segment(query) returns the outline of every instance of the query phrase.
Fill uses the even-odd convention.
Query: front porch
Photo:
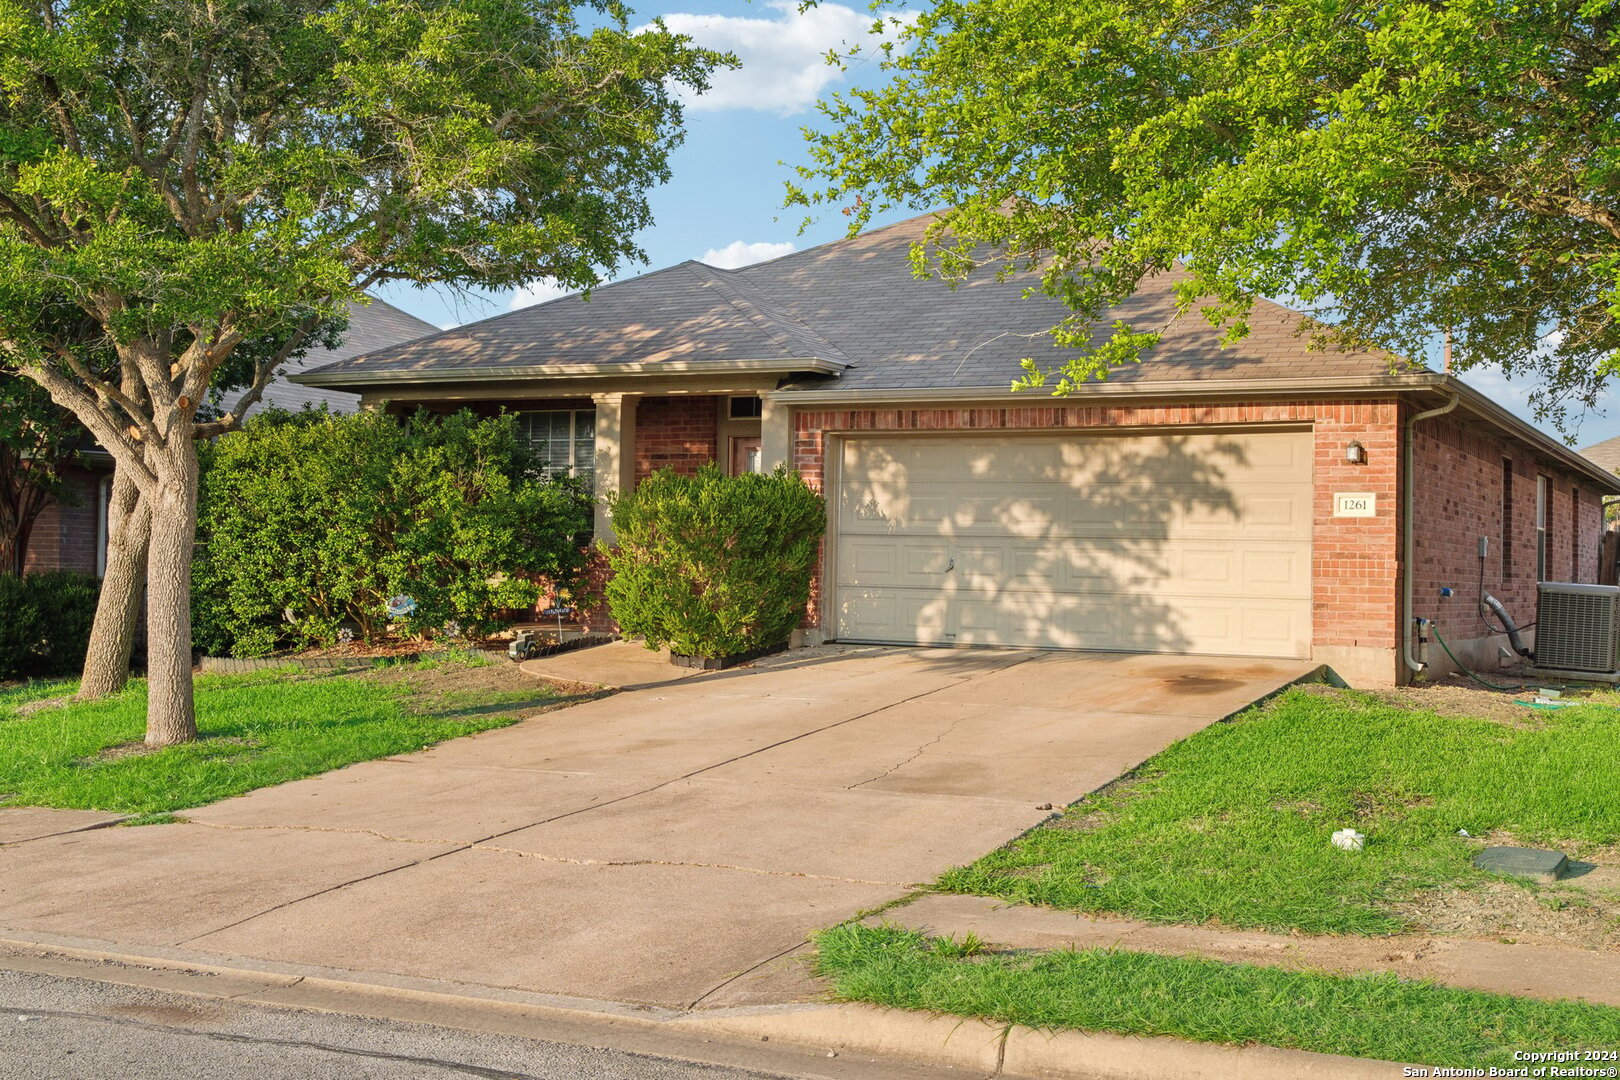
[[[529,387],[513,387],[510,393],[496,396],[482,387],[470,392],[438,391],[362,404],[398,413],[421,408],[446,412],[467,408],[480,415],[516,414],[521,433],[552,472],[581,477],[596,496],[594,531],[597,540],[611,544],[613,535],[606,499],[615,492],[628,490],[659,469],[669,468],[686,475],[714,462],[732,476],[747,472],[768,472],[789,462],[792,443],[789,409],[765,396],[778,382],[773,377],[762,387],[757,379],[737,379],[715,387],[662,386],[559,396]]]

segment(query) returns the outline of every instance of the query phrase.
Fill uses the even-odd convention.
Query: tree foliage
[[[467,411],[443,418],[420,414],[404,421],[377,413],[343,415],[270,411],[250,418],[242,432],[209,446],[204,455],[195,600],[200,645],[235,655],[264,655],[279,647],[330,645],[346,627],[361,641],[380,641],[390,630],[389,599],[402,594],[415,600],[415,612],[396,622],[407,635],[442,636],[450,624],[475,637],[494,629],[500,609],[531,607],[539,596],[539,579],[568,588],[584,568],[582,540],[592,521],[588,496],[570,479],[548,479],[517,436],[510,416],[480,422]]]
[[[859,222],[888,206],[948,207],[916,265],[954,280],[979,267],[1039,270],[1042,288],[1075,309],[1056,337],[1084,352],[1056,373],[1029,366],[1023,381],[1064,391],[1149,355],[1162,327],[1099,324],[1103,311],[1179,259],[1192,274],[1178,290],[1182,314],[1223,326],[1229,339],[1242,336],[1254,296],[1302,304],[1319,317],[1321,339],[1377,345],[1418,358],[1449,330],[1461,367],[1487,366],[1540,380],[1535,405],[1558,418],[1571,403],[1590,404],[1616,369],[1620,337],[1620,37],[1616,0],[1287,0],[1261,5],[1233,0],[1101,0],[1073,5],[1034,0],[940,0],[905,31],[885,63],[893,81],[825,105],[832,126],[813,136],[799,201],[843,201]]]
[[[665,468],[642,481],[634,490],[609,497],[616,545],[606,553],[613,575],[605,588],[613,616],[625,632],[643,636],[650,648],[668,645],[677,653],[708,657],[725,657],[785,643],[804,615],[826,521],[823,499],[797,475],[780,469],[775,474],[729,477],[712,464],[687,477]]]
[[[12,360],[91,413],[98,393],[122,410],[95,433],[111,451],[178,435],[151,414],[184,398],[188,421],[216,373],[243,340],[285,339],[380,281],[457,282],[504,288],[543,274],[580,288],[641,253],[631,237],[650,221],[644,193],[668,176],[667,153],[680,140],[678,88],[703,86],[718,57],[656,27],[631,34],[624,9],[602,0],[235,0],[206,4],[4,0],[0,13],[0,337]],[[66,339],[38,311],[55,306],[90,316],[153,397],[149,408],[80,362],[81,341]],[[582,6],[602,27],[583,29],[575,12]]]
[[[147,551],[149,742],[161,746],[195,737],[190,678],[190,551],[194,535],[198,470],[195,440],[231,431],[285,357],[371,285],[392,280],[503,288],[543,275],[580,288],[642,255],[632,238],[650,219],[647,191],[668,177],[668,155],[682,137],[680,93],[705,89],[710,71],[728,60],[656,25],[631,31],[628,10],[614,0],[241,0],[162,4],[136,0],[0,0],[0,356],[77,416],[138,488],[152,521]],[[242,396],[218,416],[198,414],[244,341],[282,342],[259,360]],[[102,372],[88,355],[108,349],[116,363]],[[85,318],[95,334],[60,332]]]

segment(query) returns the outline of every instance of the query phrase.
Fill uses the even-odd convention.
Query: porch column
[[[635,433],[637,396],[618,393],[593,395],[596,409],[595,430],[595,480],[596,492],[594,526],[595,540],[600,545],[612,545],[613,534],[605,497],[612,493],[629,490],[634,484],[635,462]]]
[[[779,466],[792,467],[793,434],[791,408],[787,403],[776,401],[768,396],[762,396],[761,409],[761,469],[766,473],[772,472]]]

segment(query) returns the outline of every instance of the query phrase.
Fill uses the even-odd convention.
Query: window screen
[[[519,434],[526,439],[549,475],[573,475],[583,480],[588,490],[594,490],[595,411],[575,410],[518,413]]]

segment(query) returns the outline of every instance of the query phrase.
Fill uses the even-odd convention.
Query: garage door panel
[[[836,633],[844,639],[1297,656],[1309,655],[1313,444],[1309,432],[1208,432],[1157,436],[1003,437],[989,434],[846,439],[836,491]]]
[[[954,484],[919,484],[885,493],[863,483],[839,485],[840,531],[852,535],[973,537],[1014,536],[1035,539],[1102,537],[1229,536],[1239,526],[1250,538],[1309,540],[1313,510],[1308,486],[1267,483],[1213,493],[1197,486],[1169,485],[1141,491],[1122,485],[1079,492],[1051,484],[1022,486],[961,482]]]
[[[864,590],[841,601],[841,623],[851,628],[844,635],[855,640],[895,643],[982,645],[1265,656],[1297,656],[1309,653],[1309,602],[1253,599],[1238,607],[1225,598],[1192,597],[1152,598],[1123,594],[1089,596],[1061,595],[1040,602],[1027,594],[1004,593],[995,599],[966,595],[919,594],[901,590]]]
[[[1006,555],[991,548],[956,547],[948,583],[939,573],[915,579],[890,579],[888,583],[990,593],[1032,593],[1043,596],[1067,593],[1108,596],[1126,593],[1148,596],[1204,595],[1255,596],[1309,600],[1310,594],[1310,545],[1295,543],[1273,543],[1242,549],[1211,541],[1184,542],[1166,548],[1158,543],[1134,544],[1122,541],[1106,544],[1073,542],[1035,547],[1014,542]],[[936,554],[929,567],[941,569],[952,563],[941,548],[929,547]],[[883,584],[877,578],[867,577],[860,584]]]

